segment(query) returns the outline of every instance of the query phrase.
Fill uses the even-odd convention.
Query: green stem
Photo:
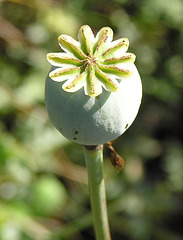
[[[90,197],[91,206],[92,210],[92,214],[94,226],[96,238],[98,240],[111,240],[108,221],[107,210],[106,202],[105,187],[103,175],[103,145],[100,145],[96,146],[84,146],[84,152],[86,163],[88,174],[88,182]]]

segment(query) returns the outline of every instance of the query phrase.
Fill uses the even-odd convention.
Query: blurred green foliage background
[[[66,239],[71,240],[94,239],[87,185],[87,178],[84,159],[81,146],[69,142],[54,129],[49,122],[44,103],[44,87],[45,79],[50,67],[46,59],[46,53],[60,51],[56,38],[61,34],[68,34],[75,38],[81,25],[89,24],[95,33],[103,26],[109,26],[115,31],[115,38],[128,37],[130,42],[129,51],[137,55],[136,63],[142,78],[144,92],[141,108],[136,120],[129,130],[114,143],[115,148],[125,160],[125,168],[118,175],[110,163],[108,151],[105,147],[104,155],[105,159],[104,166],[109,216],[112,235],[113,240],[183,240],[183,151],[183,51],[183,0],[88,0],[0,0],[0,7],[0,240],[55,240]]]

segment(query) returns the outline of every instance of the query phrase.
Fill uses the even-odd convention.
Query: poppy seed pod
[[[134,54],[126,52],[129,44],[128,39],[124,38],[112,42],[113,34],[111,29],[107,27],[101,29],[95,38],[89,26],[85,25],[80,28],[78,36],[79,42],[66,35],[59,36],[59,43],[64,52],[58,53],[51,53],[47,55],[48,61],[53,65],[46,80],[45,93],[46,108],[51,122],[68,140],[85,145],[99,145],[113,140],[121,135],[133,122],[138,112],[141,101],[142,93],[142,88],[140,76],[134,64],[135,58]]]

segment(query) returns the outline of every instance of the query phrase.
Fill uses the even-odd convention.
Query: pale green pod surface
[[[109,141],[111,141],[120,136],[133,122],[137,114],[141,102],[142,92],[141,79],[135,65],[133,65],[133,74],[127,78],[123,79],[119,82],[119,88],[117,92],[109,92],[104,90],[98,97],[92,97],[85,95],[83,89],[81,89],[73,93],[67,92],[62,89],[62,82],[58,82],[54,81],[48,76],[46,80],[45,97],[47,111],[51,122],[62,134],[64,136],[71,141],[85,145],[96,145],[103,144]]]

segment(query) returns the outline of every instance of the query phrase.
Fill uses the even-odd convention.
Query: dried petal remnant
[[[124,168],[124,159],[117,154],[119,153],[117,153],[112,145],[112,142],[107,142],[108,149],[110,150],[110,160],[112,165],[116,168],[118,173]]]
[[[128,77],[133,73],[131,67],[135,60],[135,55],[131,53],[126,53],[129,45],[128,39],[124,38],[114,41],[112,41],[113,37],[113,32],[111,28],[107,27],[102,28],[95,37],[91,29],[88,25],[85,25],[80,28],[78,35],[78,42],[71,37],[66,35],[59,36],[58,40],[60,46],[64,52],[58,53],[51,53],[47,55],[47,59],[53,66],[58,67],[49,74],[50,78],[55,81],[61,82],[66,81],[61,88],[68,92],[74,92],[84,87],[85,94],[91,97],[96,97],[102,93],[102,86],[108,91],[114,92],[118,90],[119,86],[119,78],[121,79]]]

